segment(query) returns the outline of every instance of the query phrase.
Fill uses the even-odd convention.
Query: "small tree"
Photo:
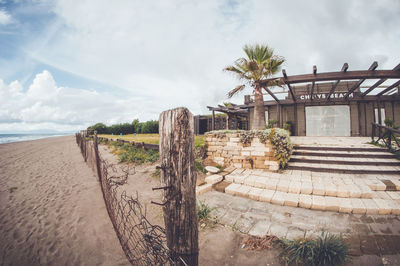
[[[234,73],[239,79],[244,81],[245,83],[238,86],[228,93],[229,98],[236,94],[244,89],[246,84],[254,88],[254,104],[254,114],[252,126],[252,129],[264,129],[266,125],[265,118],[265,109],[263,100],[262,87],[258,86],[258,82],[271,77],[279,71],[284,60],[284,58],[273,54],[273,49],[266,45],[260,45],[245,45],[243,49],[247,56],[247,58],[240,58],[235,61],[234,65],[228,66],[224,70]],[[279,79],[276,79],[267,84],[269,86],[280,85]]]

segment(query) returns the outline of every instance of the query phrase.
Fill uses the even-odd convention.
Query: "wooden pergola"
[[[378,100],[382,97],[390,95],[393,89],[400,85],[400,64],[391,70],[376,70],[378,64],[375,60],[368,70],[356,71],[347,71],[349,66],[345,62],[340,72],[334,72],[317,73],[317,67],[313,65],[313,74],[308,74],[288,76],[285,69],[282,70],[283,77],[277,78],[272,78],[260,81],[259,85],[264,88],[279,105],[280,101],[269,88],[271,81],[279,80],[282,84],[287,86],[291,96],[291,103],[296,103],[297,100],[295,96],[295,92],[291,85],[293,84],[306,83],[311,83],[312,88],[311,91],[311,102],[313,99],[314,88],[317,81],[330,81],[334,82],[326,99],[326,101],[332,100],[330,96],[334,93],[337,86],[341,80],[353,81],[357,81],[355,85],[345,94],[344,98],[349,100],[349,95],[359,88],[364,81],[368,79],[379,79],[373,84],[367,90],[360,95],[356,96],[353,100],[360,100],[366,97],[370,100]],[[388,79],[396,79],[398,80],[376,95],[371,95],[371,92]]]
[[[229,129],[229,120],[230,116],[235,116],[244,117],[248,118],[248,112],[246,109],[242,109],[239,105],[233,104],[232,103],[228,106],[226,106],[218,105],[218,107],[214,107],[208,106],[207,107],[211,112],[212,110],[212,130],[215,130],[215,111],[227,114],[226,123],[226,129]]]
[[[377,70],[378,64],[375,60],[367,70],[348,71],[349,65],[345,62],[340,71],[332,72],[317,73],[317,67],[313,65],[313,73],[308,74],[288,76],[285,69],[282,70],[283,77],[266,79],[259,82],[258,85],[262,87],[275,101],[278,106],[278,115],[282,104],[293,104],[318,101],[329,104],[329,102],[358,101],[377,101],[378,107],[381,100],[389,99],[393,99],[393,97],[400,98],[398,90],[398,86],[400,86],[400,64],[390,70]],[[273,92],[268,88],[273,85],[269,85],[277,81],[277,80],[288,88],[290,97],[280,101]],[[314,89],[317,82],[332,82],[332,86],[324,99],[314,99]],[[295,89],[291,86],[294,84],[307,84],[307,83],[311,85],[311,94],[309,99],[297,99]],[[355,84],[345,92],[343,99],[331,99],[339,83],[344,80],[347,81],[353,81]],[[373,80],[377,80],[374,84],[370,86],[364,92],[353,95],[356,90],[360,88],[361,84],[366,80]],[[394,83],[393,83],[377,94],[373,95],[371,93],[388,79],[395,79]],[[381,123],[381,117],[379,111],[379,123]],[[353,97],[349,97],[351,94]]]

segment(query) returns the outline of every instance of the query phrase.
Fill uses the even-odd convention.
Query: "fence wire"
[[[126,191],[118,188],[127,182],[128,175],[133,170],[128,168],[122,170],[123,173],[118,172],[115,166],[103,159],[98,151],[97,139],[91,140],[86,137],[84,133],[76,133],[76,141],[87,164],[96,172],[100,182],[104,200],[108,213],[125,254],[132,265],[163,265],[168,263],[173,266],[174,264],[169,257],[169,252],[166,243],[166,237],[165,230],[161,227],[157,225],[152,225],[146,218],[146,214],[141,204],[138,199],[138,194],[134,197],[126,194]]]

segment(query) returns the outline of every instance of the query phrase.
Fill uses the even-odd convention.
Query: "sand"
[[[66,136],[16,143],[0,144],[0,265],[129,265],[117,238],[105,207],[99,183],[92,171],[85,163],[75,142],[74,136]]]

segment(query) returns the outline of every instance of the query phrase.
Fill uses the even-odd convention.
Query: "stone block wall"
[[[237,168],[254,169],[264,169],[274,171],[279,170],[279,163],[274,157],[274,150],[271,143],[268,141],[264,144],[260,142],[258,137],[253,138],[250,144],[244,144],[240,142],[240,137],[238,133],[228,133],[221,135],[221,134],[216,137],[211,134],[213,133],[206,133],[207,157],[219,165],[228,166],[233,166]]]

